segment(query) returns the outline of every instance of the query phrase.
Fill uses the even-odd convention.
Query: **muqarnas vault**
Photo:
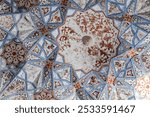
[[[150,99],[150,0],[0,0],[0,99],[3,100],[133,100]]]

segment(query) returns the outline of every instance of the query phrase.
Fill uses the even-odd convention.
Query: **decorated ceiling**
[[[150,0],[0,0],[0,99],[3,100],[135,100],[150,99]]]

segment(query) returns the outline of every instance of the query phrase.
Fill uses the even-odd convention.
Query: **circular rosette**
[[[113,25],[113,21],[110,19],[106,18],[103,12],[98,13],[92,10],[87,10],[89,11],[81,12],[76,12],[74,15],[67,18],[65,24],[59,28],[59,35],[57,39],[59,46],[59,53],[64,56],[65,62],[71,64],[75,70],[82,70],[87,73],[88,72],[92,70],[99,71],[104,65],[108,65],[112,57],[114,57],[116,54],[117,47],[119,46],[119,42],[117,38],[118,32],[118,31]]]
[[[21,63],[25,62],[26,61],[26,57],[27,53],[26,49],[22,43],[21,42],[17,42],[13,41],[9,43],[4,46],[3,51],[1,56],[5,59],[6,63],[6,65],[10,65],[17,66]]]

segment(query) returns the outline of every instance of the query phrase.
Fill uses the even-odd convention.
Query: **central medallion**
[[[71,64],[75,70],[82,70],[87,73],[88,72],[92,70],[99,71],[104,65],[108,65],[112,57],[114,57],[116,54],[117,47],[119,46],[119,42],[117,38],[118,34],[118,31],[114,25],[112,20],[108,18],[106,18],[103,12],[99,12],[99,13],[92,10],[87,10],[89,11],[81,12],[77,12],[72,16],[68,17],[65,22],[64,25],[59,28],[59,35],[57,39],[60,49],[59,48],[59,53],[64,56],[65,60],[65,62]]]

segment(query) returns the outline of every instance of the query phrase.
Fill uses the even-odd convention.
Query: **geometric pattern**
[[[0,99],[3,100],[133,100],[150,99],[150,0],[0,0]]]

